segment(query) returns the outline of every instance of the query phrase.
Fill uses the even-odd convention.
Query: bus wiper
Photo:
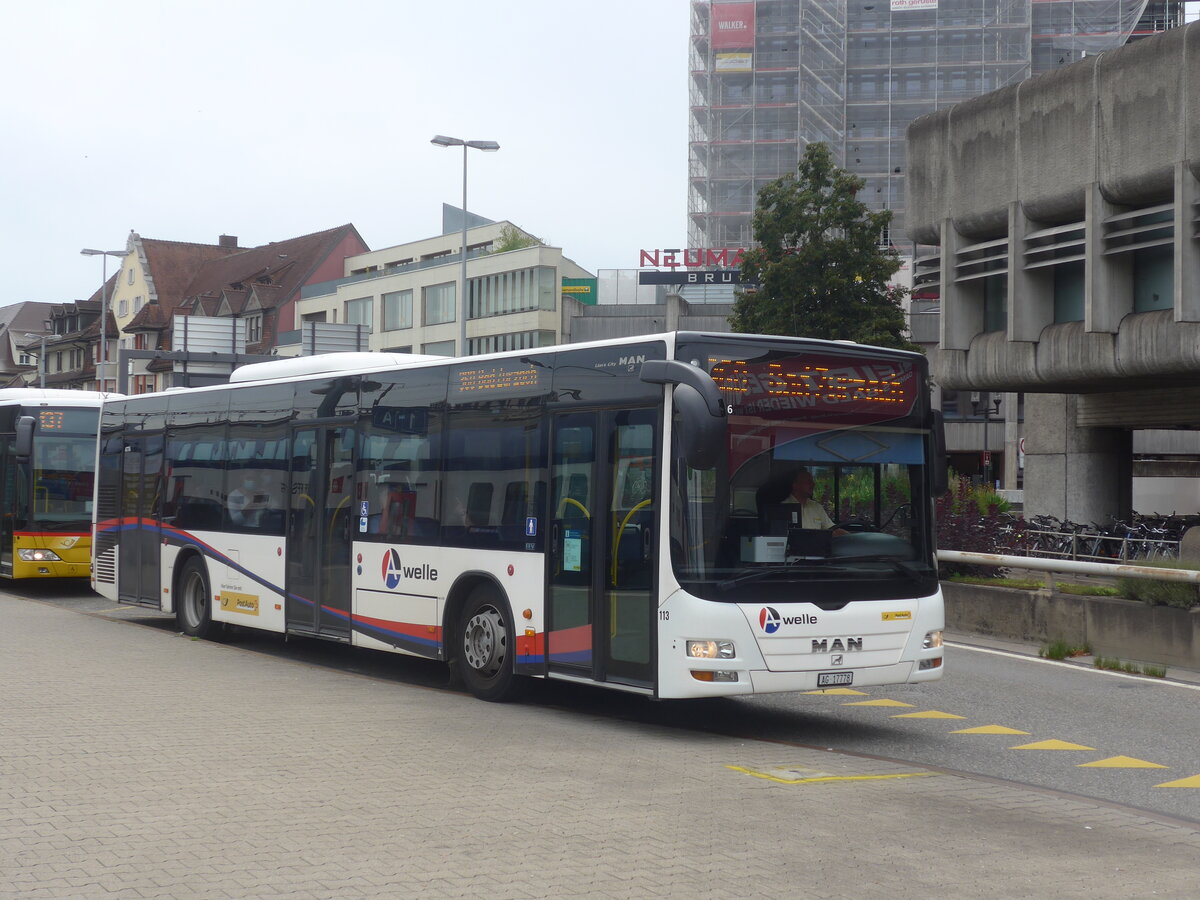
[[[752,571],[717,583],[718,588],[727,589],[743,584],[763,580],[780,575],[787,575],[817,573],[821,574],[842,573],[851,571],[841,566],[832,567],[826,564],[814,564],[811,560],[806,562],[783,565],[778,565]]]

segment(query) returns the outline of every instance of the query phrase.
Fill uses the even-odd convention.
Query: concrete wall
[[[909,233],[920,243],[939,244],[941,222],[950,218],[961,235],[980,239],[1005,233],[1009,201],[1018,200],[1029,217],[1044,223],[1067,222],[1083,216],[1087,187],[1096,182],[1109,203],[1140,205],[1149,197],[1171,200],[1176,161],[1187,161],[1195,178],[1200,172],[1200,22],[1099,55],[918,119],[908,129],[907,218]]]
[[[1031,591],[943,582],[947,629],[1033,643],[1046,643],[1057,640],[1091,648],[1094,654],[1159,665],[1200,669],[1200,609],[1187,610],[1153,606],[1125,599],[1054,594],[1047,590]]]

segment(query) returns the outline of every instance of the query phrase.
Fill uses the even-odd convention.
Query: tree
[[[544,243],[541,239],[525,232],[511,225],[504,225],[494,242],[490,253],[501,253],[540,245]]]
[[[825,339],[844,339],[866,344],[919,351],[919,347],[908,340],[905,317],[900,302],[907,290],[887,283],[899,266],[899,253],[879,247],[879,239],[892,219],[891,210],[873,213],[857,197],[865,182],[835,165],[829,148],[821,142],[807,145],[796,174],[789,174],[761,188],[752,223],[757,247],[745,252],[741,268],[744,280],[758,283],[758,288],[740,291],[729,321],[734,332],[794,335]]]

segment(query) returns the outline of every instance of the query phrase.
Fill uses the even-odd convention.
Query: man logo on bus
[[[773,634],[780,628],[781,622],[781,617],[776,609],[769,607],[764,607],[760,612],[759,619],[762,630],[767,634]]]
[[[383,559],[382,568],[382,573],[385,584],[388,589],[394,589],[399,586],[402,576],[402,570],[400,558],[397,551],[394,548],[386,552]]]

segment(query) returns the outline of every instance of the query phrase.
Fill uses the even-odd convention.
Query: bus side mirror
[[[945,427],[943,413],[939,410],[933,410],[931,416],[931,429],[930,488],[931,494],[935,499],[943,495],[949,489],[948,472],[948,459],[946,447]]]
[[[675,385],[673,395],[675,408],[678,414],[675,420],[679,433],[679,445],[685,460],[692,469],[707,470],[715,468],[725,447],[726,419],[712,416],[706,402],[697,390],[687,384]]]
[[[17,461],[22,463],[28,462],[32,454],[33,438],[37,420],[31,416],[22,416],[16,421],[15,434],[15,456]]]
[[[648,360],[641,365],[640,380],[650,383],[674,385],[673,395],[677,418],[679,445],[687,464],[694,469],[710,469],[714,467],[724,449],[726,429],[726,411],[718,389],[710,376],[701,369],[676,360]]]

